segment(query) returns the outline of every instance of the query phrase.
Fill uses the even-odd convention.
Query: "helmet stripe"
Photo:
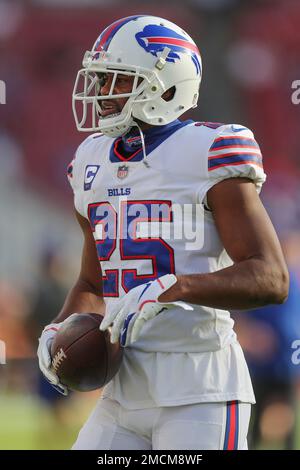
[[[115,28],[122,23],[123,23],[123,19],[116,22],[115,22],[104,30],[100,37],[100,41],[98,46],[96,50],[99,51],[105,48],[104,47],[104,46],[110,35]]]
[[[115,22],[106,28],[100,37],[100,41],[96,49],[96,51],[107,50],[108,47],[112,39],[116,33],[122,26],[135,19],[143,16],[145,15],[138,15],[136,16],[132,16],[124,18]]]

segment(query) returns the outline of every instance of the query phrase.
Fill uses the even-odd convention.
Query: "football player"
[[[120,371],[105,388],[94,410],[79,434],[73,449],[246,449],[250,409],[255,400],[247,366],[235,333],[229,311],[233,309],[250,309],[284,302],[288,293],[288,272],[276,234],[260,200],[259,193],[265,178],[260,149],[251,131],[243,125],[184,121],[177,119],[187,110],[196,106],[202,73],[200,52],[189,35],[178,26],[162,18],[141,15],[120,19],[105,29],[83,59],[83,67],[78,73],[73,94],[73,107],[77,128],[92,133],[79,147],[67,173],[74,192],[76,215],[84,236],[81,272],[59,315],[42,333],[38,353],[41,369],[49,381],[66,393],[66,389],[50,369],[50,345],[63,320],[75,312],[95,312],[105,316],[100,329],[111,328],[111,342],[120,341],[125,350]],[[191,242],[191,232],[197,238]]]

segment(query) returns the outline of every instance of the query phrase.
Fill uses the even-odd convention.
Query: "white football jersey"
[[[168,273],[185,274],[214,272],[231,264],[218,235],[213,218],[206,203],[206,193],[212,186],[226,178],[243,177],[251,179],[259,192],[265,179],[260,150],[251,131],[243,126],[175,121],[170,125],[152,130],[152,139],[146,135],[146,157],[138,150],[126,160],[119,151],[120,139],[114,139],[98,134],[90,135],[79,147],[69,170],[69,179],[74,191],[76,210],[89,220],[92,228],[102,269],[105,302],[113,302],[134,287]],[[166,310],[145,324],[137,341],[125,349],[123,363],[119,372],[103,392],[129,408],[141,408],[149,406],[164,406],[205,401],[222,401],[235,400],[255,402],[246,362],[233,329],[233,322],[228,311],[193,304],[194,311],[186,311],[178,307]]]

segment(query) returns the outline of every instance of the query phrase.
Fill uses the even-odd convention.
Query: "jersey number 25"
[[[173,222],[173,217],[171,207],[171,201],[159,200],[127,200],[120,203],[119,215],[109,201],[88,204],[88,216],[94,235],[99,261],[109,261],[112,256],[118,256],[121,265],[123,261],[132,260],[132,267],[126,262],[126,268],[116,269],[106,269],[103,273],[103,294],[107,297],[119,297],[119,278],[125,293],[136,286],[155,279],[167,273],[175,273],[174,251],[172,247],[159,236],[144,237],[140,234],[136,234],[141,223],[162,222]],[[152,263],[152,272],[148,274],[138,274],[136,266],[138,265],[137,260],[144,260],[149,259]]]

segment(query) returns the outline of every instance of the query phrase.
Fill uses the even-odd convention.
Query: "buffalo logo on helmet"
[[[135,36],[139,45],[146,51],[157,57],[159,53],[163,51],[165,47],[171,48],[171,50],[166,59],[167,62],[175,63],[176,60],[180,60],[180,53],[185,53],[189,54],[196,68],[197,75],[201,73],[200,53],[196,45],[186,37],[177,33],[172,29],[159,25],[147,25],[142,32],[137,33]]]

